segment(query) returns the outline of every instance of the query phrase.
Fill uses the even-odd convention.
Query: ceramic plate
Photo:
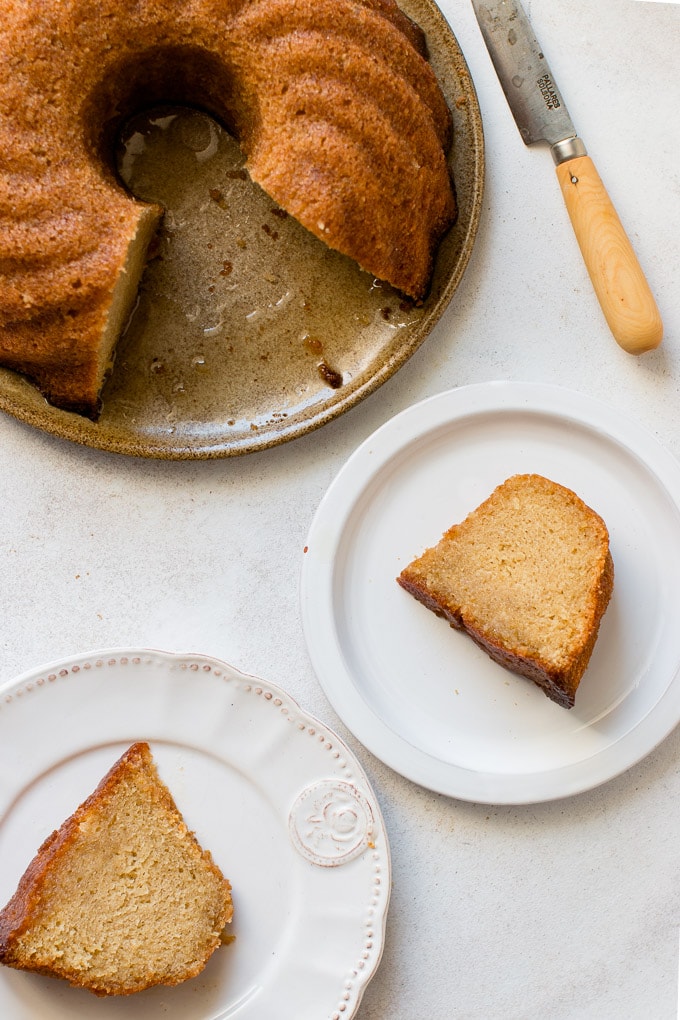
[[[302,571],[302,606],[305,635],[315,670],[336,711],[363,744],[391,767],[424,786],[461,799],[492,803],[525,803],[558,798],[591,788],[622,772],[653,749],[680,720],[680,629],[668,607],[676,604],[680,570],[680,466],[653,437],[607,406],[560,388],[499,382],[453,390],[414,406],[390,421],[359,447],[340,472],[321,503],[312,525]],[[608,524],[615,573],[614,590],[591,661],[570,712],[549,701],[538,687],[493,663],[470,639],[421,606],[394,582],[401,569],[480,503],[506,478],[517,472],[541,473],[576,491]]]
[[[212,120],[198,111],[158,111],[131,124],[127,148],[119,157],[119,173],[140,198],[158,200],[167,210],[160,236],[159,257],[149,263],[129,329],[118,348],[114,370],[104,392],[103,412],[98,423],[50,407],[31,384],[14,373],[0,369],[0,409],[47,432],[97,448],[125,454],[168,459],[223,457],[255,451],[303,435],[349,409],[388,379],[423,342],[453,296],[469,260],[480,216],[484,178],[483,132],[476,92],[454,34],[433,0],[404,0],[402,6],[426,31],[431,61],[453,114],[455,141],[450,157],[459,207],[458,220],[439,248],[430,296],[417,308],[312,237],[249,181],[238,146]]]
[[[379,808],[360,765],[340,739],[275,686],[244,675],[215,659],[139,650],[94,653],[33,671],[0,690],[0,903],[5,904],[40,843],[89,794],[120,754],[136,739],[148,740],[159,768],[187,822],[233,884],[235,942],[217,950],[200,976],[174,988],[156,988],[128,997],[100,999],[60,981],[0,967],[0,1016],[5,1020],[125,1018],[196,1020],[255,1020],[278,1016],[307,1020],[339,1020],[352,1016],[381,957],[390,885],[389,850]]]

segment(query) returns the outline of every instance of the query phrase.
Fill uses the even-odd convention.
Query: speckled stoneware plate
[[[484,183],[483,134],[478,102],[468,68],[450,26],[432,0],[403,0],[402,6],[426,32],[431,61],[453,113],[455,140],[450,159],[459,205],[458,221],[440,246],[430,293],[422,307],[414,308],[341,255],[334,253],[279,210],[247,177],[239,148],[210,118],[196,111],[161,111],[136,123],[120,163],[120,173],[139,197],[159,200],[167,211],[160,239],[160,256],[147,267],[132,322],[120,344],[112,375],[104,391],[103,411],[98,423],[52,408],[26,379],[0,369],[0,408],[27,423],[64,438],[112,452],[165,459],[224,457],[259,450],[305,434],[344,412],[385,382],[423,342],[452,298],[468,263],[478,226]]]
[[[137,740],[148,740],[160,772],[188,824],[232,883],[234,904],[233,942],[217,950],[199,976],[174,988],[157,987],[135,995],[102,999],[53,979],[0,966],[0,1016],[5,1020],[120,1018],[124,1020],[215,1020],[293,1017],[297,1020],[350,1020],[382,956],[390,883],[390,852],[379,807],[360,764],[337,735],[305,712],[278,687],[238,672],[224,662],[203,656],[120,649],[82,655],[33,671],[0,688],[0,907],[6,903],[41,842],[74,811],[128,746]]]

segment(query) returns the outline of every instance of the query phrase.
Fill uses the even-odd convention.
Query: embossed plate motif
[[[158,988],[120,999],[98,999],[61,981],[0,967],[0,1016],[5,1020],[115,1017],[172,1020],[262,1020],[266,1017],[293,1017],[297,1020],[349,1020],[381,958],[390,887],[390,855],[379,808],[361,766],[338,736],[304,711],[278,687],[246,675],[213,658],[140,650],[89,653],[33,672],[0,687],[0,906],[5,904],[39,845],[93,789],[117,757],[135,740],[148,739],[161,774],[189,825],[232,883],[234,900],[233,942],[217,951],[200,976],[175,988]]]

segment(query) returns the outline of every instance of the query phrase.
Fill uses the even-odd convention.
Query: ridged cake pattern
[[[147,248],[162,211],[131,198],[115,176],[113,151],[120,126],[135,110],[159,102],[189,103],[211,111],[240,141],[251,177],[279,204],[328,245],[355,259],[364,269],[418,301],[427,293],[436,245],[455,218],[455,202],[445,154],[451,140],[451,116],[425,53],[421,31],[389,0],[145,0],[131,5],[114,0],[93,4],[80,0],[2,0],[3,29],[0,35],[0,363],[29,375],[54,405],[96,416],[102,382],[118,335],[130,311]]]

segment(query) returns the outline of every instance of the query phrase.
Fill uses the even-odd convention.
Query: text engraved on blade
[[[549,74],[545,74],[536,81],[546,106],[549,110],[561,108],[560,100],[554,85]]]

